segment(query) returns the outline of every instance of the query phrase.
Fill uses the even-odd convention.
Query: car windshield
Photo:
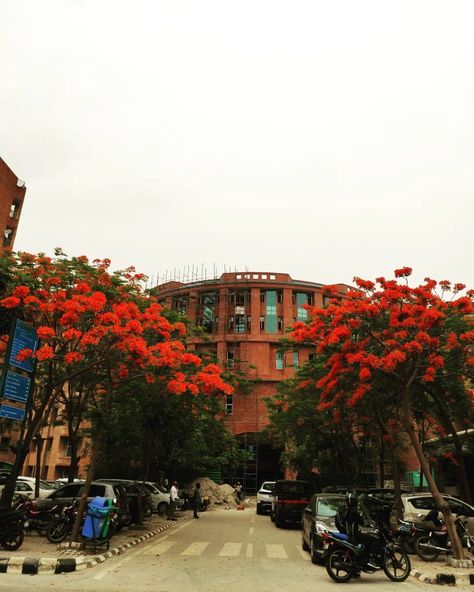
[[[42,489],[46,489],[50,490],[54,489],[54,487],[46,481],[40,480],[40,486]]]
[[[318,499],[317,510],[316,515],[324,517],[334,517],[338,511],[345,503],[344,498],[335,499],[323,498]]]

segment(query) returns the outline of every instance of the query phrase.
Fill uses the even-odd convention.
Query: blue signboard
[[[4,417],[9,419],[22,421],[25,415],[25,409],[21,408],[14,407],[2,404],[0,407],[0,417]]]
[[[26,403],[28,399],[31,383],[31,379],[14,372],[7,371],[3,385],[2,391],[0,395],[13,401],[17,401],[22,403]]]
[[[22,361],[15,358],[23,349],[30,349],[34,352],[36,351],[38,344],[38,338],[36,330],[32,327],[20,320],[16,320],[15,328],[11,343],[10,355],[8,360],[8,364],[32,373],[33,369],[33,359],[29,359]]]

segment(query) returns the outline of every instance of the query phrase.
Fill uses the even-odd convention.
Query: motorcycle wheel
[[[51,516],[46,516],[41,519],[42,520],[34,521],[31,525],[30,523],[30,528],[32,527],[37,529],[38,534],[41,536],[46,536],[47,531],[51,524],[54,520],[53,516],[49,515]]]
[[[68,533],[68,526],[66,520],[57,520],[50,525],[46,533],[46,537],[50,542],[54,543],[58,543],[64,540]]]
[[[411,568],[411,563],[409,558],[405,551],[404,551],[399,547],[392,547],[387,549],[385,560],[383,567],[384,572],[389,579],[395,582],[401,582],[406,580],[410,574]]]
[[[347,562],[346,552],[345,550],[336,548],[330,551],[326,559],[326,570],[331,579],[339,583],[343,583],[350,580],[354,571],[351,557]]]
[[[433,549],[432,544],[428,535],[423,535],[418,538],[415,543],[415,550],[418,556],[425,561],[431,562],[436,561],[442,551],[436,550],[438,549]]]
[[[1,539],[0,543],[3,548],[10,551],[14,551],[18,549],[22,544],[24,540],[24,532],[21,528],[16,534],[7,535],[5,538]]]

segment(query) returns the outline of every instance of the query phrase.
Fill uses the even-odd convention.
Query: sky
[[[295,279],[324,283],[351,283],[354,276],[372,279],[404,266],[414,267],[414,281],[429,277],[474,284],[473,250],[474,172],[474,2],[468,1],[406,0],[238,0],[3,0],[0,28],[0,155],[28,187],[15,246],[16,250],[51,253],[58,246],[68,254],[111,259],[115,269],[132,265],[155,281],[184,274],[211,277],[225,270],[287,272]]]

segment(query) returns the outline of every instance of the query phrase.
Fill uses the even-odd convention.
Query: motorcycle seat
[[[331,533],[330,533],[333,537],[341,540],[345,540],[345,541],[349,540],[349,536],[347,534],[338,532],[339,531],[331,531]]]

